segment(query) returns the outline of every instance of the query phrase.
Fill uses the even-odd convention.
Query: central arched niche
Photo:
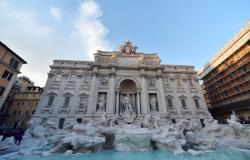
[[[130,79],[125,79],[127,80],[123,80],[121,83],[119,87],[120,87],[120,92],[125,92],[123,93],[128,92],[136,92],[137,87],[135,82],[134,81]]]
[[[131,107],[134,113],[137,113],[137,107],[139,106],[136,106],[136,100],[138,95],[137,94],[137,86],[135,82],[133,80],[129,79],[126,79],[122,81],[119,86],[120,95],[119,100],[120,98],[119,112],[120,114],[125,112],[124,98],[126,97],[130,97],[129,98],[131,104]]]

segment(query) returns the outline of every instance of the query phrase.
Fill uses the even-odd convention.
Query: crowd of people
[[[17,128],[19,129],[0,129],[0,136],[2,136],[1,142],[3,142],[5,139],[13,136],[14,138],[14,143],[18,145],[20,145],[20,144],[22,140],[22,138],[24,134],[25,130],[21,128]]]

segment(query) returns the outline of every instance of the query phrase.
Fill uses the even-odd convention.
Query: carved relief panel
[[[156,78],[154,77],[148,77],[147,81],[148,87],[149,88],[155,88],[156,86]]]

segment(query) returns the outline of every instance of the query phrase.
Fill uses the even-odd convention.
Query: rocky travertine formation
[[[149,151],[155,149],[170,150],[177,154],[188,153],[198,155],[214,149],[216,145],[229,145],[232,147],[250,149],[250,129],[237,122],[237,117],[233,114],[228,121],[228,125],[224,125],[218,124],[216,120],[212,119],[205,121],[205,127],[202,128],[201,124],[193,121],[181,120],[175,124],[166,121],[165,123],[159,121],[155,122],[155,117],[150,117],[139,120],[132,124],[124,123],[120,117],[116,118],[117,121],[115,123],[110,119],[104,116],[99,122],[85,122],[82,124],[68,124],[66,128],[62,130],[55,127],[54,123],[49,121],[44,123],[31,120],[29,129],[27,130],[23,141],[21,145],[18,149],[20,154],[45,154],[43,155],[59,153],[71,154],[78,153],[93,152],[108,149],[113,149],[117,151]],[[12,143],[10,139],[3,144],[7,146]],[[48,148],[46,152],[40,150]]]

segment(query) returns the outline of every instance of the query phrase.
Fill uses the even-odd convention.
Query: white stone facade
[[[108,52],[102,51],[95,52],[95,61],[82,61],[54,60],[54,62],[48,75],[48,79],[39,103],[38,108],[33,118],[43,120],[49,119],[62,124],[76,122],[100,119],[105,113],[111,117],[120,116],[126,117],[131,116],[125,121],[128,123],[133,123],[133,117],[138,118],[138,117],[153,116],[162,117],[174,121],[181,119],[195,119],[199,120],[208,118],[210,114],[209,115],[202,91],[197,78],[197,74],[193,66],[179,65],[164,65],[160,64],[160,58],[155,54],[136,53],[136,47],[127,41],[119,47],[119,51]]]

